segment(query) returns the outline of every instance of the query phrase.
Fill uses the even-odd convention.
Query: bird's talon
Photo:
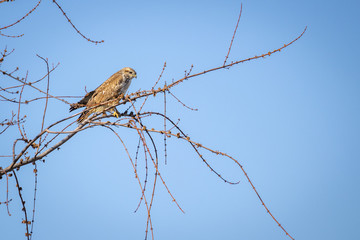
[[[113,114],[116,118],[119,118],[119,115],[115,110]]]

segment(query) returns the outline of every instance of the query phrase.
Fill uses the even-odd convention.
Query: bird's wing
[[[119,93],[118,90],[119,83],[123,78],[122,74],[118,72],[114,74],[97,88],[94,91],[94,93],[87,103],[87,106],[90,107],[95,105],[112,99],[117,97]]]

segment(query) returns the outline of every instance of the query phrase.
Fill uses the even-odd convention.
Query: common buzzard
[[[93,91],[86,94],[83,99],[76,103],[70,105],[70,112],[74,110],[82,107],[86,107],[80,116],[77,121],[80,123],[84,120],[88,118],[92,113],[102,112],[106,109],[112,112],[114,116],[119,117],[119,113],[115,107],[118,103],[121,98],[117,98],[122,94],[124,95],[129,87],[132,79],[137,77],[136,71],[129,67],[125,67],[119,71],[114,74]],[[94,107],[108,101],[110,102],[105,104],[98,107]],[[116,100],[112,102],[111,100]]]

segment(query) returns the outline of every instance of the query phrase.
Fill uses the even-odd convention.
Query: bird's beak
[[[134,78],[137,78],[137,74],[135,74]]]

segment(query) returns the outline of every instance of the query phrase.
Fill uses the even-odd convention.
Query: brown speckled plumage
[[[102,112],[106,109],[113,111],[116,116],[117,111],[115,107],[109,109],[109,107],[115,106],[119,101],[113,101],[101,106],[88,110],[90,108],[107,101],[116,99],[118,97],[122,94],[125,94],[130,85],[132,79],[137,76],[135,70],[129,67],[125,67],[119,71],[114,74],[103,83],[99,87],[85,95],[84,98],[77,103],[70,105],[70,111],[83,107],[87,107],[80,116],[78,120],[79,123],[86,119],[93,113],[98,112]]]

